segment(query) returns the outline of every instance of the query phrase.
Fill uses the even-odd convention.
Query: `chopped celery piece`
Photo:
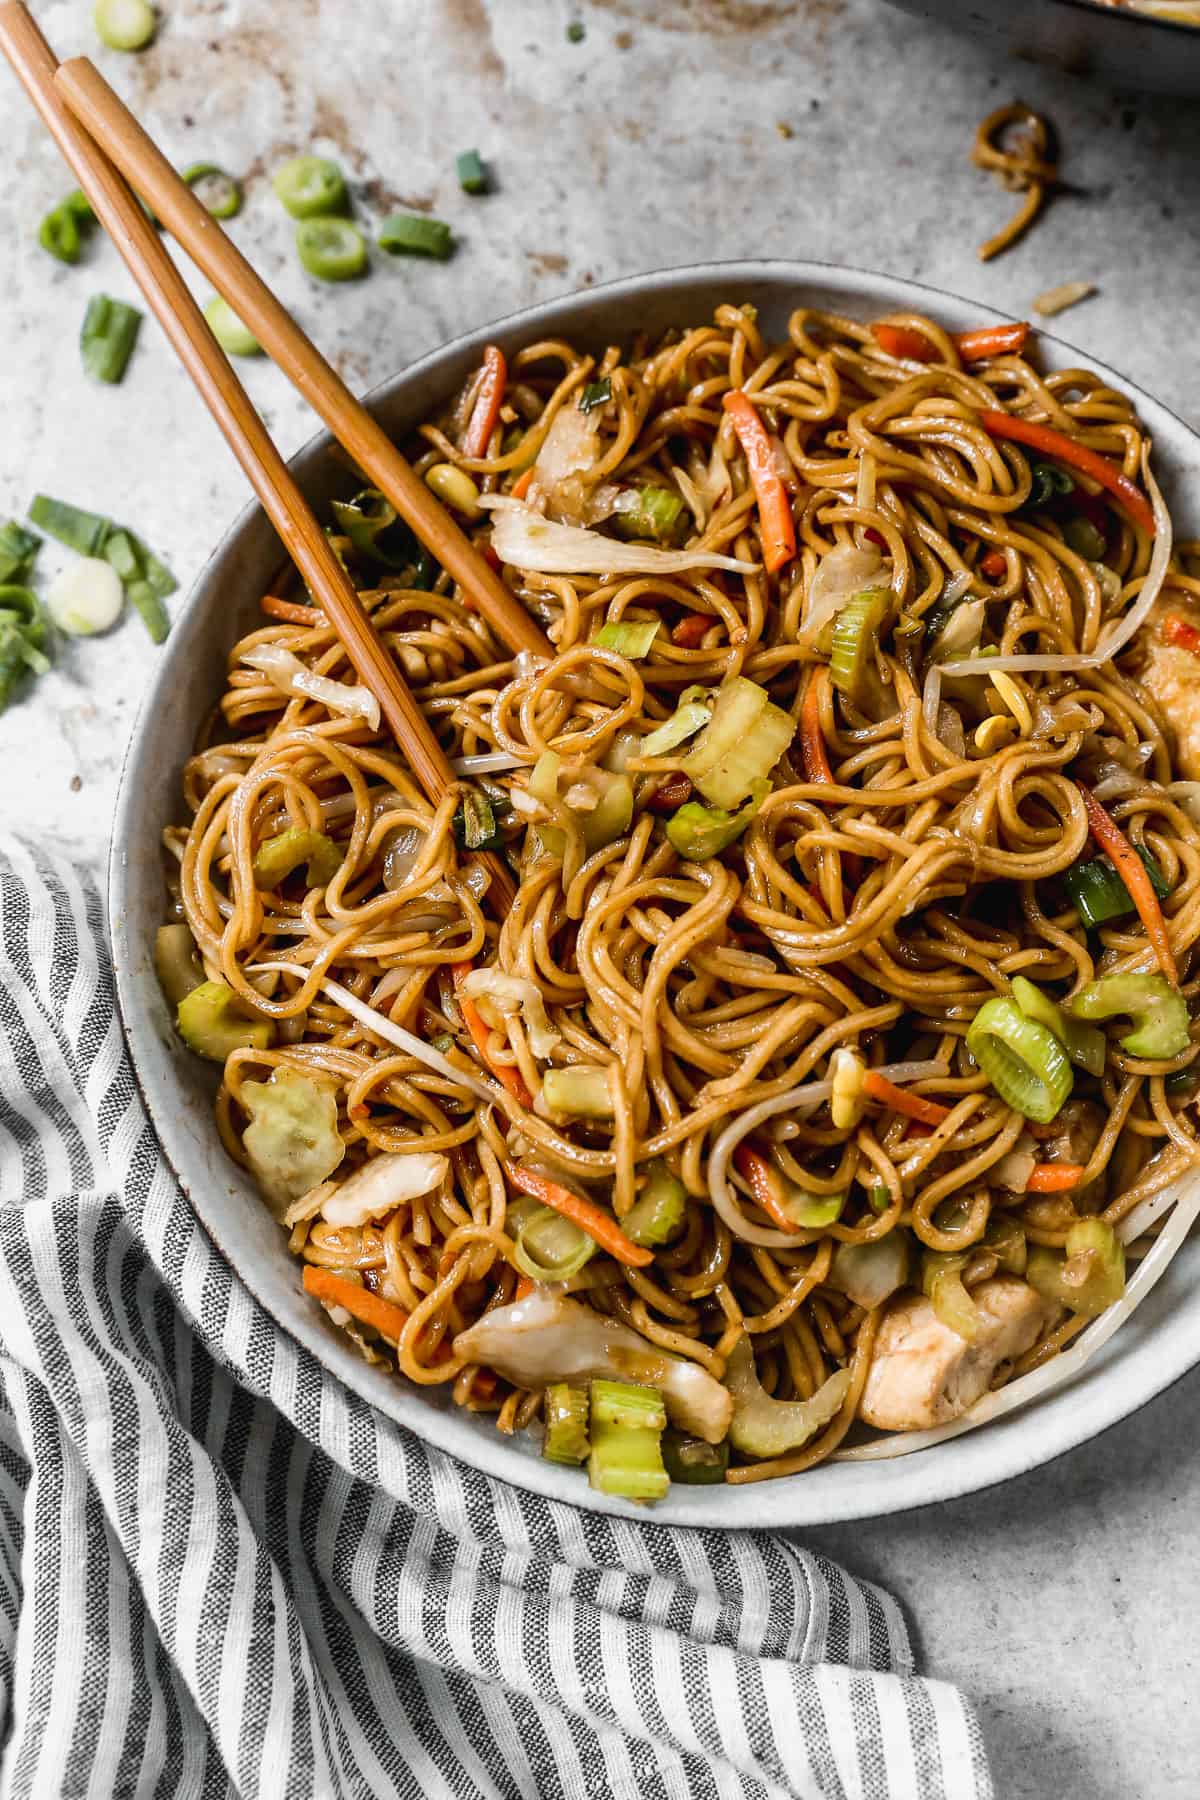
[[[794,736],[796,723],[792,716],[773,704],[765,690],[739,675],[721,684],[709,723],[681,766],[702,795],[719,808],[733,808],[769,775]]]
[[[301,220],[337,213],[345,207],[347,196],[343,174],[336,162],[313,155],[301,155],[282,165],[273,177],[272,186],[277,197],[292,217]]]
[[[789,1217],[799,1228],[807,1230],[820,1229],[834,1223],[839,1219],[848,1198],[848,1191],[843,1190],[830,1195],[811,1194],[795,1186],[791,1186],[785,1201],[785,1209]]]
[[[830,672],[834,686],[857,706],[866,698],[875,674],[875,655],[879,645],[881,629],[892,604],[890,589],[872,588],[854,595],[838,613],[834,623]]]
[[[396,510],[378,489],[363,489],[349,501],[333,501],[331,507],[336,522],[357,552],[390,568],[398,570],[411,564],[413,556],[413,539],[407,527],[399,519]]]
[[[997,997],[984,1002],[967,1032],[967,1048],[1005,1104],[1033,1121],[1044,1124],[1053,1120],[1072,1090],[1073,1078],[1070,1061],[1060,1040],[1043,1025],[1027,1017],[1014,1001]]]
[[[1187,1049],[1190,1041],[1188,1007],[1182,995],[1160,973],[1108,975],[1091,982],[1069,1003],[1075,1018],[1100,1021],[1121,1014],[1130,1016],[1134,1028],[1120,1039],[1121,1047],[1134,1057],[1149,1060],[1170,1060]]]
[[[558,800],[558,780],[560,768],[560,759],[556,752],[548,750],[541,754],[532,769],[528,783],[528,792],[546,806]]]
[[[585,845],[589,855],[616,841],[628,831],[632,819],[634,800],[632,783],[628,775],[620,774],[613,776],[604,790],[596,807],[582,818]]]
[[[933,1310],[939,1321],[967,1342],[973,1342],[978,1335],[980,1324],[979,1309],[962,1282],[962,1272],[969,1258],[963,1253],[926,1252],[923,1258],[922,1287],[932,1304]]]
[[[677,544],[687,534],[688,518],[681,493],[673,489],[658,485],[645,484],[625,491],[618,497],[613,517],[613,525],[619,537],[632,540],[647,540],[668,545]]]
[[[669,1425],[662,1438],[663,1461],[670,1480],[687,1485],[713,1485],[723,1483],[729,1461],[729,1445],[727,1439],[715,1445],[687,1434],[675,1427]]]
[[[461,848],[468,850],[497,850],[503,846],[503,833],[490,800],[484,793],[472,791],[466,794],[453,819],[453,829],[456,840]]]
[[[445,221],[425,216],[396,213],[384,220],[377,237],[379,247],[390,254],[419,255],[441,260],[449,259],[455,248],[450,226]]]
[[[1106,855],[1077,863],[1062,876],[1063,884],[1084,928],[1092,929],[1112,920],[1128,916],[1135,911],[1134,903],[1115,866]],[[1157,897],[1163,900],[1170,892],[1170,884],[1153,858],[1142,846],[1134,846],[1148,874]]]
[[[256,886],[267,890],[276,888],[303,863],[307,863],[306,880],[309,888],[326,887],[343,862],[343,848],[324,834],[311,828],[293,827],[263,843],[254,856],[253,869]]]
[[[154,960],[156,975],[165,998],[171,1008],[176,1009],[189,993],[204,982],[205,978],[190,928],[183,922],[161,926],[155,936]]]
[[[267,1049],[275,1036],[273,1022],[268,1019],[252,1019],[241,1010],[238,998],[224,982],[206,980],[185,996],[177,1010],[177,1023],[180,1034],[193,1051],[209,1060],[224,1063],[233,1051],[240,1048]]]
[[[740,1337],[727,1361],[725,1383],[735,1402],[728,1436],[733,1448],[747,1456],[759,1459],[777,1456],[802,1446],[835,1417],[844,1404],[852,1380],[848,1369],[836,1371],[808,1400],[778,1401],[769,1396],[761,1386],[748,1336]]]
[[[650,1247],[659,1246],[678,1236],[685,1222],[687,1202],[687,1189],[660,1158],[650,1164],[649,1179],[621,1222],[626,1235],[637,1245]]]
[[[460,153],[456,159],[456,170],[460,188],[467,194],[477,196],[485,194],[489,186],[487,170],[476,148]]]
[[[612,1095],[607,1073],[603,1067],[574,1067],[548,1069],[543,1079],[542,1098],[552,1111],[576,1117],[597,1118],[612,1118],[614,1110]]]
[[[669,1478],[663,1465],[659,1432],[642,1426],[631,1427],[592,1420],[591,1451],[588,1464],[589,1482],[594,1489],[612,1496],[641,1501],[662,1499],[669,1487]]]
[[[695,687],[686,689],[673,715],[642,739],[637,752],[640,756],[653,757],[665,755],[707,725],[710,715],[707,705],[703,703],[704,689]]]
[[[646,1429],[659,1432],[665,1427],[666,1417],[662,1396],[655,1387],[594,1378],[590,1384],[591,1418],[593,1424],[609,1424]]]
[[[543,1409],[545,1432],[542,1454],[545,1459],[558,1463],[579,1465],[588,1457],[590,1447],[588,1436],[588,1394],[585,1388],[572,1386],[566,1383],[558,1383],[547,1387],[544,1394]]]
[[[1063,1044],[1070,1060],[1093,1076],[1099,1077],[1103,1074],[1107,1052],[1107,1043],[1104,1033],[1097,1027],[1088,1025],[1068,1014],[1031,982],[1019,975],[1012,979],[1012,996],[1024,1015],[1049,1029]]]
[[[521,1272],[537,1282],[554,1282],[568,1279],[583,1268],[597,1249],[596,1241],[573,1222],[549,1207],[537,1206],[527,1214],[516,1214],[510,1207],[510,1223],[515,1216],[520,1221],[515,1235],[513,1260]]]
[[[613,651],[632,660],[644,658],[648,653],[660,627],[660,621],[622,621],[602,625],[592,641],[599,648]]]
[[[1065,1238],[1065,1256],[1043,1245],[1030,1246],[1025,1278],[1042,1296],[1084,1317],[1095,1317],[1121,1298],[1125,1287],[1125,1249],[1111,1226],[1101,1217],[1088,1217],[1071,1226]]]
[[[720,854],[742,835],[757,813],[770,787],[766,780],[756,784],[744,806],[737,813],[691,801],[687,802],[672,815],[666,826],[667,838],[679,855],[688,860],[703,860]]]
[[[327,1179],[342,1163],[346,1149],[337,1129],[338,1109],[335,1088],[287,1065],[274,1067],[266,1083],[244,1082],[240,1098],[251,1119],[243,1134],[243,1145],[253,1171],[268,1199],[284,1207]]]

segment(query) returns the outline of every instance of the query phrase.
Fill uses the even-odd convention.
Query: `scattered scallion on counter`
[[[420,215],[396,213],[388,217],[380,228],[377,239],[379,246],[390,254],[419,255],[446,261],[451,256],[454,244],[450,226],[444,221]]]
[[[93,23],[98,36],[108,48],[128,52],[140,50],[148,45],[154,37],[157,23],[155,10],[148,0],[96,0],[93,12]]]
[[[262,355],[262,346],[224,299],[218,295],[213,295],[206,303],[203,309],[205,318],[218,342],[228,355],[245,356]]]
[[[49,535],[82,555],[94,555],[112,527],[108,519],[48,496],[39,494],[35,496],[28,510],[28,515],[32,522]]]
[[[142,618],[155,644],[163,641],[170,626],[163,602],[179,585],[169,569],[134,532],[104,517],[40,493],[29,505],[29,518],[42,530],[86,558],[101,558],[111,567],[124,590],[125,597]]]
[[[46,606],[52,620],[59,629],[71,636],[90,636],[110,630],[120,616],[124,597],[120,577],[108,561],[98,557],[84,557],[69,565],[54,578],[47,592]]]
[[[346,185],[341,170],[335,162],[313,155],[301,155],[282,165],[273,178],[274,192],[289,214],[299,220],[328,216],[343,211],[347,203]]]
[[[142,315],[136,308],[102,294],[91,297],[85,313],[80,341],[82,359],[85,370],[96,379],[109,384],[119,383],[122,379],[135,345]]]
[[[38,241],[42,248],[58,260],[70,264],[78,263],[81,254],[83,237],[77,215],[63,202],[45,215],[38,229]]]
[[[473,149],[460,153],[456,160],[456,168],[459,185],[464,193],[476,196],[485,194],[489,188],[488,172],[477,150]]]
[[[338,218],[312,216],[301,219],[296,228],[295,237],[297,252],[304,268],[317,279],[332,282],[347,281],[361,276],[367,268],[367,248],[362,232],[351,221]]]
[[[24,578],[36,556],[41,540],[13,519],[0,526],[0,584],[19,582]]]
[[[181,172],[181,178],[194,192],[210,215],[221,220],[233,218],[240,212],[243,201],[243,192],[240,182],[214,163],[201,161],[190,165]]]
[[[576,19],[569,22],[566,28],[566,38],[569,43],[576,44],[583,42],[586,37],[586,28],[582,21]]]
[[[44,674],[50,666],[46,651],[49,633],[44,613],[33,591],[21,585],[0,585],[0,711],[4,710],[25,673]]]

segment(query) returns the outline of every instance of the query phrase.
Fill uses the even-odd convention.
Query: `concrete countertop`
[[[1200,107],[1120,95],[1017,63],[865,0],[289,0],[163,0],[160,40],[138,58],[97,50],[84,5],[63,0],[33,7],[60,55],[92,53],[179,164],[209,158],[247,177],[247,204],[233,234],[358,391],[455,333],[538,298],[652,267],[715,257],[804,256],[911,276],[1022,314],[1042,289],[1068,279],[1094,280],[1100,292],[1059,321],[1062,336],[1112,363],[1200,425],[1200,367],[1193,315],[1200,284]],[[810,1541],[893,1589],[906,1606],[928,1670],[960,1682],[977,1700],[1002,1800],[1181,1800],[1200,1791],[1200,1709],[1180,1705],[1194,1685],[1200,1571],[1192,1539],[1200,1503],[1200,1376],[1194,1376],[1096,1443],[1006,1488],[922,1513],[811,1533]],[[247,494],[242,479],[152,322],[119,389],[85,382],[75,340],[89,294],[135,296],[110,246],[96,241],[77,268],[62,267],[32,247],[38,218],[72,184],[6,70],[0,100],[9,175],[0,192],[0,238],[9,247],[0,328],[5,427],[0,444],[0,518],[21,514],[37,489],[113,515],[142,532],[187,585]],[[0,824],[38,835],[101,868],[123,747],[156,654],[134,617],[105,639],[68,645],[53,670],[0,718]],[[345,288],[320,288],[299,269],[267,173],[287,156],[312,147],[339,157],[369,220],[396,206],[427,208],[453,222],[462,242],[450,263],[396,262]],[[986,111],[1017,95],[1051,115],[1061,135],[1066,192],[1020,246],[985,268],[974,247],[1005,218],[1013,199],[968,162],[972,131]],[[285,452],[297,448],[315,423],[280,375],[264,363],[242,365],[251,392]],[[496,192],[479,201],[458,193],[453,156],[474,144],[494,167]],[[48,545],[42,575],[61,560]]]

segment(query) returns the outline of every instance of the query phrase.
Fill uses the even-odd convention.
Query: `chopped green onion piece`
[[[465,850],[495,850],[502,847],[503,835],[496,819],[494,810],[486,795],[481,792],[469,792],[464,798],[453,818],[452,825],[456,841]]]
[[[569,22],[566,28],[566,37],[568,42],[575,44],[583,42],[586,36],[586,28],[582,21],[577,19]]]
[[[559,1383],[546,1387],[543,1403],[545,1430],[542,1454],[545,1459],[558,1463],[579,1465],[587,1458],[590,1447],[588,1437],[588,1394],[585,1388]]]
[[[1097,562],[1103,559],[1107,546],[1106,539],[1089,518],[1081,513],[1067,519],[1062,527],[1064,540],[1072,550],[1089,562]]]
[[[393,569],[400,569],[411,564],[413,541],[408,529],[399,519],[396,510],[378,489],[363,489],[349,501],[332,501],[332,511],[338,524],[356,551]]]
[[[651,1162],[649,1179],[621,1222],[626,1235],[638,1246],[651,1247],[663,1245],[679,1235],[685,1223],[687,1203],[687,1189],[660,1158]]]
[[[28,531],[15,520],[9,520],[0,527],[0,584],[9,583],[28,572],[42,541],[37,535]]]
[[[160,987],[169,1006],[175,1010],[187,996],[204,982],[205,978],[191,930],[184,922],[166,924],[159,928],[155,936],[154,965]]]
[[[196,196],[211,216],[223,220],[233,218],[240,212],[243,201],[243,190],[238,180],[212,162],[197,162],[183,169],[181,179],[196,192]]]
[[[93,296],[86,309],[80,341],[84,369],[98,380],[112,384],[120,383],[135,345],[142,316],[136,308],[102,294]]]
[[[579,410],[586,414],[610,401],[612,397],[612,385],[609,376],[584,386],[580,393],[578,403]]]
[[[77,188],[66,195],[61,205],[67,211],[82,225],[96,222],[96,216],[89,200],[82,190]]]
[[[637,752],[639,756],[654,757],[666,754],[707,725],[710,716],[708,707],[693,696],[705,694],[705,689],[693,687],[684,691],[679,704],[670,718],[642,739]]]
[[[684,1485],[713,1485],[723,1483],[729,1462],[729,1445],[727,1439],[715,1445],[700,1438],[693,1437],[669,1425],[663,1435],[661,1446],[664,1465],[670,1480]]]
[[[591,1424],[612,1424],[661,1432],[667,1423],[662,1395],[653,1387],[597,1378],[590,1382]]]
[[[155,33],[156,17],[154,8],[145,0],[97,0],[92,13],[94,26],[101,41],[110,49],[128,52],[140,50],[150,43]]]
[[[313,155],[302,155],[288,161],[276,171],[272,183],[275,194],[290,215],[298,221],[342,212],[347,202],[346,188],[342,172],[336,162]]]
[[[617,534],[624,539],[650,540],[657,543],[678,544],[687,533],[688,517],[682,496],[675,490],[659,485],[646,484],[626,490],[617,498],[612,522]]]
[[[45,649],[49,635],[46,618],[36,596],[27,588],[15,585],[0,585],[0,711],[4,710],[21,680],[28,671],[36,675],[43,674],[51,667]]]
[[[1019,1276],[1025,1273],[1028,1255],[1025,1232],[1016,1220],[1001,1214],[994,1214],[989,1218],[982,1243],[996,1254],[1000,1267],[1005,1271]]]
[[[1142,974],[1112,974],[1093,981],[1071,999],[1069,1008],[1077,1018],[1100,1021],[1123,1013],[1131,1018],[1133,1029],[1120,1038],[1121,1047],[1134,1057],[1147,1060],[1173,1059],[1187,1049],[1190,1041],[1188,1007],[1183,997],[1160,973]]]
[[[206,303],[203,310],[206,321],[221,347],[229,355],[244,356],[262,355],[262,347],[237,314],[221,296],[213,295]]]
[[[256,887],[267,890],[274,890],[303,863],[307,863],[306,880],[309,889],[327,886],[341,866],[344,858],[343,848],[322,832],[306,827],[293,827],[264,842],[254,857],[253,870]]]
[[[992,998],[980,1008],[967,1034],[967,1048],[1003,1101],[1014,1110],[1035,1122],[1047,1123],[1054,1119],[1073,1088],[1073,1072],[1064,1048],[1056,1036],[1043,1025],[1026,1017],[1014,1000]]]
[[[1088,1217],[1071,1226],[1065,1237],[1065,1256],[1045,1246],[1035,1245],[1029,1248],[1025,1279],[1041,1295],[1084,1317],[1095,1317],[1120,1300],[1125,1288],[1125,1249],[1112,1227],[1101,1217]]]
[[[633,660],[639,660],[648,654],[660,626],[660,621],[622,621],[605,624],[600,628],[592,641],[599,648],[615,652]]]
[[[68,264],[76,264],[80,259],[82,244],[82,236],[77,216],[63,203],[53,209],[42,219],[38,231],[38,243],[56,259]]]
[[[120,528],[110,532],[103,546],[103,555],[116,572],[124,585],[142,577],[142,564],[134,542],[129,533]]]
[[[573,1222],[549,1207],[537,1206],[522,1219],[514,1241],[513,1261],[522,1272],[537,1282],[565,1281],[581,1270],[596,1252],[597,1245],[594,1239]]]
[[[224,1063],[233,1050],[240,1048],[268,1048],[274,1036],[273,1022],[268,1019],[251,1019],[240,1009],[238,998],[223,981],[204,981],[185,996],[177,1010],[177,1025],[181,1036],[193,1051],[210,1060]]]
[[[892,605],[891,591],[885,588],[873,588],[851,596],[836,616],[833,630],[830,674],[834,686],[857,706],[864,701],[876,676],[875,658],[883,625]]]
[[[585,1118],[613,1118],[614,1106],[607,1072],[604,1068],[592,1066],[572,1066],[565,1068],[550,1068],[543,1077],[542,1098],[551,1111],[569,1116]]]
[[[699,791],[718,808],[734,807],[755,789],[769,774],[794,737],[796,722],[791,715],[772,703],[765,689],[738,675],[721,684],[709,723],[681,766]]]
[[[1075,483],[1071,475],[1056,464],[1039,461],[1031,462],[1032,489],[1027,505],[1040,508],[1051,502],[1055,497],[1074,493]]]
[[[488,192],[489,183],[487,171],[476,148],[460,153],[456,159],[456,170],[460,188],[467,194],[478,196]]]
[[[69,504],[38,493],[30,504],[28,514],[33,523],[68,547],[85,556],[93,555],[99,550],[111,528],[110,520],[102,516],[86,512]]]
[[[868,1202],[872,1211],[878,1215],[882,1215],[888,1211],[891,1203],[891,1196],[887,1185],[883,1183],[874,1183],[868,1191]]]
[[[763,781],[758,783],[743,807],[736,813],[690,800],[674,813],[666,825],[666,837],[678,854],[686,860],[705,860],[722,853],[745,831],[757,813],[771,785]]]
[[[1099,1077],[1103,1074],[1107,1053],[1107,1040],[1100,1028],[1087,1025],[1066,1012],[1025,977],[1017,976],[1012,979],[1012,996],[1025,1016],[1045,1026],[1062,1042],[1071,1061],[1091,1075]]]
[[[143,621],[154,644],[162,644],[169,632],[169,619],[161,598],[150,583],[142,578],[129,583],[125,590],[127,600]]]
[[[582,818],[583,831],[586,850],[590,855],[616,841],[627,832],[632,820],[634,799],[632,783],[628,775],[618,774],[612,776],[596,807]]]
[[[452,255],[454,244],[450,226],[444,221],[420,215],[396,213],[386,218],[379,230],[377,240],[379,247],[390,254],[417,255],[445,261]]]
[[[1084,928],[1091,929],[1109,921],[1132,914],[1135,909],[1133,900],[1115,867],[1106,855],[1076,864],[1062,875],[1062,882]],[[1170,884],[1153,858],[1141,845],[1134,846],[1148,874],[1157,897],[1162,900],[1170,893]]]
[[[641,1501],[661,1499],[669,1488],[669,1478],[663,1465],[659,1432],[640,1426],[630,1427],[593,1421],[591,1433],[591,1451],[588,1464],[589,1484],[598,1491],[614,1496]]]
[[[969,1259],[964,1253],[927,1252],[923,1256],[922,1277],[923,1292],[930,1298],[935,1316],[949,1329],[968,1342],[973,1342],[978,1335],[980,1320],[979,1309],[962,1282],[962,1272]]]
[[[114,624],[121,613],[124,597],[121,581],[109,563],[101,558],[85,557],[72,564],[55,578],[47,591],[46,605],[52,619],[59,628],[70,635],[87,636],[106,631]]]
[[[362,232],[350,220],[321,216],[302,217],[295,230],[295,243],[302,266],[317,279],[332,282],[352,280],[362,275],[367,267],[367,246]]]

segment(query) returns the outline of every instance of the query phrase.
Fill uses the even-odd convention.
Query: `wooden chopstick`
[[[378,699],[382,715],[430,800],[436,804],[456,777],[441,745],[359,601],[355,589],[203,317],[199,307],[122,176],[71,115],[56,92],[54,54],[20,0],[0,5],[0,45],[111,237],[226,438],[298,570],[331,621],[360,679]],[[515,898],[511,875],[497,857],[484,856],[492,878],[490,893],[502,912]]]
[[[383,493],[437,561],[446,568],[508,649],[552,657],[554,652],[549,640],[362,404],[357,399],[164,156],[95,66],[85,58],[74,58],[59,66],[55,86],[83,125],[326,424],[349,455]]]

